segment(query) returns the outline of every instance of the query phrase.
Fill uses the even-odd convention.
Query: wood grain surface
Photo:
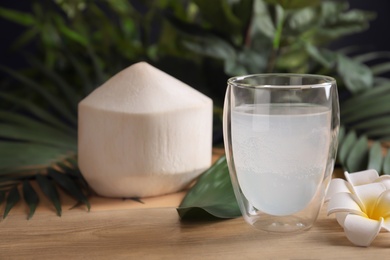
[[[87,213],[82,210],[73,210],[64,214],[61,218],[57,217],[51,212],[39,211],[33,219],[27,221],[24,214],[16,214],[0,222],[0,259],[387,259],[390,254],[390,233],[380,233],[370,248],[364,248],[353,246],[345,237],[342,229],[332,217],[326,217],[323,210],[319,219],[313,228],[308,231],[294,234],[271,234],[256,230],[244,222],[242,218],[221,221],[187,222],[181,222],[174,207],[148,208],[113,210],[100,210]]]
[[[337,223],[333,216],[327,218],[324,206],[314,227],[308,231],[292,234],[272,234],[257,230],[246,224],[242,218],[216,221],[181,221],[175,209],[185,195],[185,191],[152,198],[142,199],[142,203],[131,200],[113,199],[92,196],[90,200],[92,207],[89,213],[84,206],[72,207],[76,202],[61,192],[63,211],[62,217],[56,216],[53,206],[41,195],[42,202],[32,219],[27,220],[27,205],[21,202],[12,210],[7,218],[0,220],[0,260],[7,259],[186,259],[347,259],[388,259],[390,255],[390,232],[381,232],[369,248],[365,248],[353,246],[345,236],[343,230]],[[4,210],[4,202],[0,209]]]

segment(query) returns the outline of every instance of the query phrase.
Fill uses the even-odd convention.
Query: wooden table
[[[21,202],[12,210],[7,218],[0,221],[0,259],[166,259],[327,259],[386,259],[390,257],[390,232],[381,232],[369,248],[356,247],[349,242],[345,236],[342,228],[338,225],[333,216],[327,218],[324,208],[314,227],[308,231],[294,234],[271,234],[257,230],[246,224],[242,218],[217,221],[180,221],[176,209],[186,192],[181,192],[160,197],[143,199],[144,204],[130,200],[112,199],[96,197],[91,198],[92,210],[88,213],[83,206],[70,209],[75,202],[63,194],[63,215],[58,217],[49,202],[43,198],[40,206],[32,219],[27,221],[27,206]]]

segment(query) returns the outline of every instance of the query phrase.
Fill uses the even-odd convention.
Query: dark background
[[[386,0],[349,0],[351,10],[354,8],[377,12],[377,18],[371,22],[370,27],[367,31],[349,36],[339,41],[332,44],[332,48],[339,48],[346,46],[359,45],[364,52],[369,51],[390,51],[390,37],[389,33],[390,23],[390,1]],[[9,47],[14,41],[23,29],[24,27],[18,25],[4,20],[0,18],[0,64],[16,69],[23,67],[25,65],[24,61],[18,53],[10,52]],[[28,11],[30,8],[30,1],[10,0],[1,0],[0,6],[24,11]],[[28,49],[33,50],[32,46],[27,46]]]

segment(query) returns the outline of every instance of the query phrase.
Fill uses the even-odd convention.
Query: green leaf
[[[201,176],[195,185],[190,189],[178,208],[176,208],[181,219],[204,218],[235,218],[241,216],[241,213],[238,206],[233,190],[229,174],[226,158],[223,156],[206,171]]]
[[[58,29],[61,34],[67,38],[71,40],[76,42],[85,47],[90,43],[88,43],[88,39],[89,38],[85,37],[78,32],[68,27],[64,22],[59,16],[55,16],[55,21]]]
[[[20,34],[20,35],[15,41],[11,47],[12,51],[16,51],[29,43],[39,34],[39,29],[36,27],[34,27],[30,29]]]
[[[91,81],[90,77],[87,72],[87,68],[78,60],[72,52],[67,49],[65,49],[65,54],[67,57],[72,67],[74,67],[77,75],[81,79],[83,88],[83,95],[86,96],[91,93],[94,89],[94,87],[95,87]]]
[[[51,106],[52,108],[58,112],[72,123],[76,123],[77,122],[77,118],[75,114],[70,113],[70,112],[64,104],[60,98],[52,94],[33,81],[27,77],[20,73],[18,73],[10,69],[0,65],[0,69],[4,71],[13,77],[17,80],[24,84],[24,86],[28,87],[40,94]]]
[[[62,210],[58,192],[54,184],[45,176],[41,174],[37,174],[39,175],[36,175],[36,179],[42,191],[49,199],[53,204],[56,210],[58,216],[61,216],[62,212]]]
[[[361,136],[353,145],[350,149],[348,156],[347,155],[346,165],[345,165],[349,172],[354,172],[361,171],[367,169],[367,165],[368,161],[367,162],[368,148],[368,141],[366,136]]]
[[[384,159],[383,164],[383,173],[387,175],[390,175],[390,148],[389,150],[388,148],[387,153]]]
[[[212,36],[207,37],[195,37],[190,41],[186,41],[182,44],[188,49],[196,53],[200,54],[204,56],[210,57],[224,61],[224,70],[227,75],[234,75],[247,74],[252,67],[257,67],[256,70],[260,70],[265,66],[265,62],[264,57],[260,56],[261,54],[244,49],[243,51],[238,53],[229,43],[218,37]]]
[[[75,112],[75,115],[77,112],[77,105],[80,100],[80,98],[74,87],[68,84],[64,78],[63,78],[59,75],[52,69],[47,68],[43,63],[33,56],[31,55],[27,55],[28,59],[28,60],[32,66],[38,69],[44,75],[45,75],[49,80],[50,78],[60,91],[62,96],[67,100],[69,104],[69,108]]]
[[[5,210],[4,209],[3,219],[5,219],[12,208],[19,202],[20,198],[19,192],[17,186],[14,186],[9,192],[7,196]]]
[[[386,127],[390,126],[390,118],[386,115],[384,115],[384,116],[376,118],[366,120],[355,124],[349,127],[352,129],[356,129],[360,130],[365,129],[374,129],[379,128]]]
[[[231,8],[235,16],[240,20],[241,24],[240,32],[246,32],[251,22],[254,6],[254,0],[242,0],[238,1],[232,2],[232,6]]]
[[[368,165],[367,169],[374,169],[379,173],[381,172],[383,160],[382,152],[382,148],[380,142],[374,142],[369,151]]]
[[[273,49],[275,50],[279,50],[280,46],[281,39],[282,37],[282,33],[284,25],[285,17],[285,12],[283,8],[279,6],[276,6],[276,28],[275,33],[273,39]]]
[[[338,136],[338,144],[341,144],[344,139],[346,132],[346,130],[344,126],[340,126]]]
[[[15,104],[25,109],[38,118],[42,120],[51,125],[55,126],[60,129],[61,129],[66,132],[71,132],[76,133],[75,129],[73,127],[69,126],[61,121],[61,120],[54,116],[44,109],[40,107],[38,105],[21,98],[4,93],[0,93],[0,98],[2,98]]]
[[[229,5],[228,1],[222,0],[214,0],[212,3],[208,0],[194,0],[194,2],[198,7],[202,16],[207,22],[211,24],[213,28],[216,28],[221,31],[232,34],[239,32],[242,28],[242,24],[240,18],[236,17],[232,10],[231,6]]]
[[[23,196],[29,208],[28,220],[29,219],[31,219],[35,212],[36,208],[39,203],[39,198],[36,192],[33,188],[28,180],[24,180],[23,183]]]
[[[19,171],[23,169],[27,171],[33,169],[41,169],[46,167],[56,162],[64,159],[69,156],[68,151],[60,148],[40,144],[32,143],[24,143],[14,142],[0,141],[0,175]]]
[[[337,71],[340,76],[343,80],[347,88],[353,93],[359,93],[372,87],[373,83],[373,76],[371,71],[366,65],[356,62],[349,58],[341,54],[337,56],[338,65],[337,63]]]
[[[390,135],[390,125],[387,125],[389,126],[374,129],[370,129],[365,132],[368,136],[377,137],[383,136],[387,136]],[[383,117],[383,119],[389,121],[390,118],[387,116]]]
[[[0,124],[0,137],[21,140],[31,142],[35,142],[43,144],[54,145],[52,146],[62,147],[70,151],[77,151],[77,144],[75,138],[64,134],[55,130],[42,127],[41,129],[26,128],[22,126],[15,125],[9,124]]]
[[[374,101],[379,98],[383,99],[383,97],[388,97],[385,99],[390,99],[390,84],[385,84],[383,85],[374,87],[367,90],[362,93],[356,94],[352,97],[348,99],[340,104],[340,112],[342,117],[351,112],[356,114],[356,110],[360,110],[361,106],[363,105],[367,107],[371,105],[377,103]]]
[[[326,68],[331,68],[334,64],[336,61],[337,56],[336,53],[334,53],[328,50],[323,49],[325,50],[320,49],[312,44],[308,43],[305,44],[305,49],[306,51],[310,56],[312,58]]]
[[[316,21],[317,16],[317,12],[318,11],[313,8],[303,8],[293,12],[290,16],[288,20],[287,18],[288,25],[291,29],[297,32],[306,32],[309,28],[313,26],[313,23],[317,22]]]
[[[272,4],[279,5],[283,7],[285,9],[299,9],[312,6],[318,5],[321,2],[318,0],[265,0],[265,2]]]
[[[339,154],[338,152],[340,162],[345,166],[347,161],[348,156],[351,149],[357,139],[356,133],[354,131],[350,131],[343,140],[341,144],[340,145]]]
[[[373,52],[363,53],[353,57],[353,60],[360,63],[366,63],[377,59],[390,58],[390,52],[388,51],[377,51]],[[358,49],[357,51],[359,51]]]
[[[92,62],[92,66],[94,70],[95,75],[98,85],[102,84],[106,81],[107,77],[103,69],[104,64],[96,53],[96,52],[93,46],[89,44],[86,49],[86,53],[87,53]]]
[[[39,131],[46,134],[49,138],[53,138],[62,139],[59,141],[63,143],[67,142],[76,143],[77,134],[72,131],[65,132],[60,129],[56,128],[31,117],[13,112],[3,111],[0,110],[0,121],[3,121],[7,126],[23,127],[27,129],[35,131]]]
[[[254,9],[252,17],[253,20],[250,27],[250,36],[252,40],[258,36],[260,39],[267,38],[270,40],[273,39],[276,29],[274,25],[273,21],[267,6],[263,1],[254,1]]]
[[[267,65],[267,56],[260,52],[260,53],[251,49],[244,48],[244,49],[237,53],[236,60],[225,60],[225,72],[229,75],[243,75],[243,73],[247,74],[254,74],[265,70]],[[240,70],[242,73],[239,73]]]
[[[6,19],[24,26],[31,26],[35,24],[36,22],[34,16],[28,13],[21,12],[10,9],[0,7],[0,17],[2,17]]]
[[[190,50],[203,55],[223,60],[236,59],[236,53],[233,47],[228,43],[222,39],[214,36],[208,37],[197,37],[190,41],[186,41],[182,44]]]
[[[326,41],[332,40],[348,35],[365,30],[369,25],[370,20],[375,18],[374,12],[363,11],[355,9],[349,9],[348,2],[346,1],[322,1],[320,14],[319,18],[319,22],[318,33],[317,37]]]
[[[360,108],[353,113],[347,115],[342,113],[341,117],[344,124],[348,124],[354,122],[358,122],[364,120],[369,119],[373,117],[390,113],[390,104],[388,96],[383,96],[383,97],[373,100],[367,101],[367,103],[362,103]]]
[[[379,75],[384,74],[390,72],[390,62],[385,62],[387,63],[382,63],[375,65],[371,66],[371,70],[374,75]]]
[[[54,179],[55,182],[59,184],[62,188],[78,201],[83,203],[87,206],[88,210],[89,212],[90,210],[90,204],[87,198],[83,193],[81,189],[75,184],[75,182],[64,174],[59,172],[52,168],[48,168],[48,176]]]

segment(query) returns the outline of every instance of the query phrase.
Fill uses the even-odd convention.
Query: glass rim
[[[258,88],[279,89],[305,89],[318,88],[325,87],[331,85],[331,86],[336,84],[335,78],[329,76],[317,74],[310,74],[288,73],[260,73],[258,74],[251,74],[239,76],[232,77],[227,80],[228,85],[231,85],[235,87],[247,88],[260,89]],[[279,85],[269,84],[248,84],[238,81],[250,78],[271,78],[274,77],[295,77],[315,79],[321,79],[325,82],[318,83],[304,84]]]

